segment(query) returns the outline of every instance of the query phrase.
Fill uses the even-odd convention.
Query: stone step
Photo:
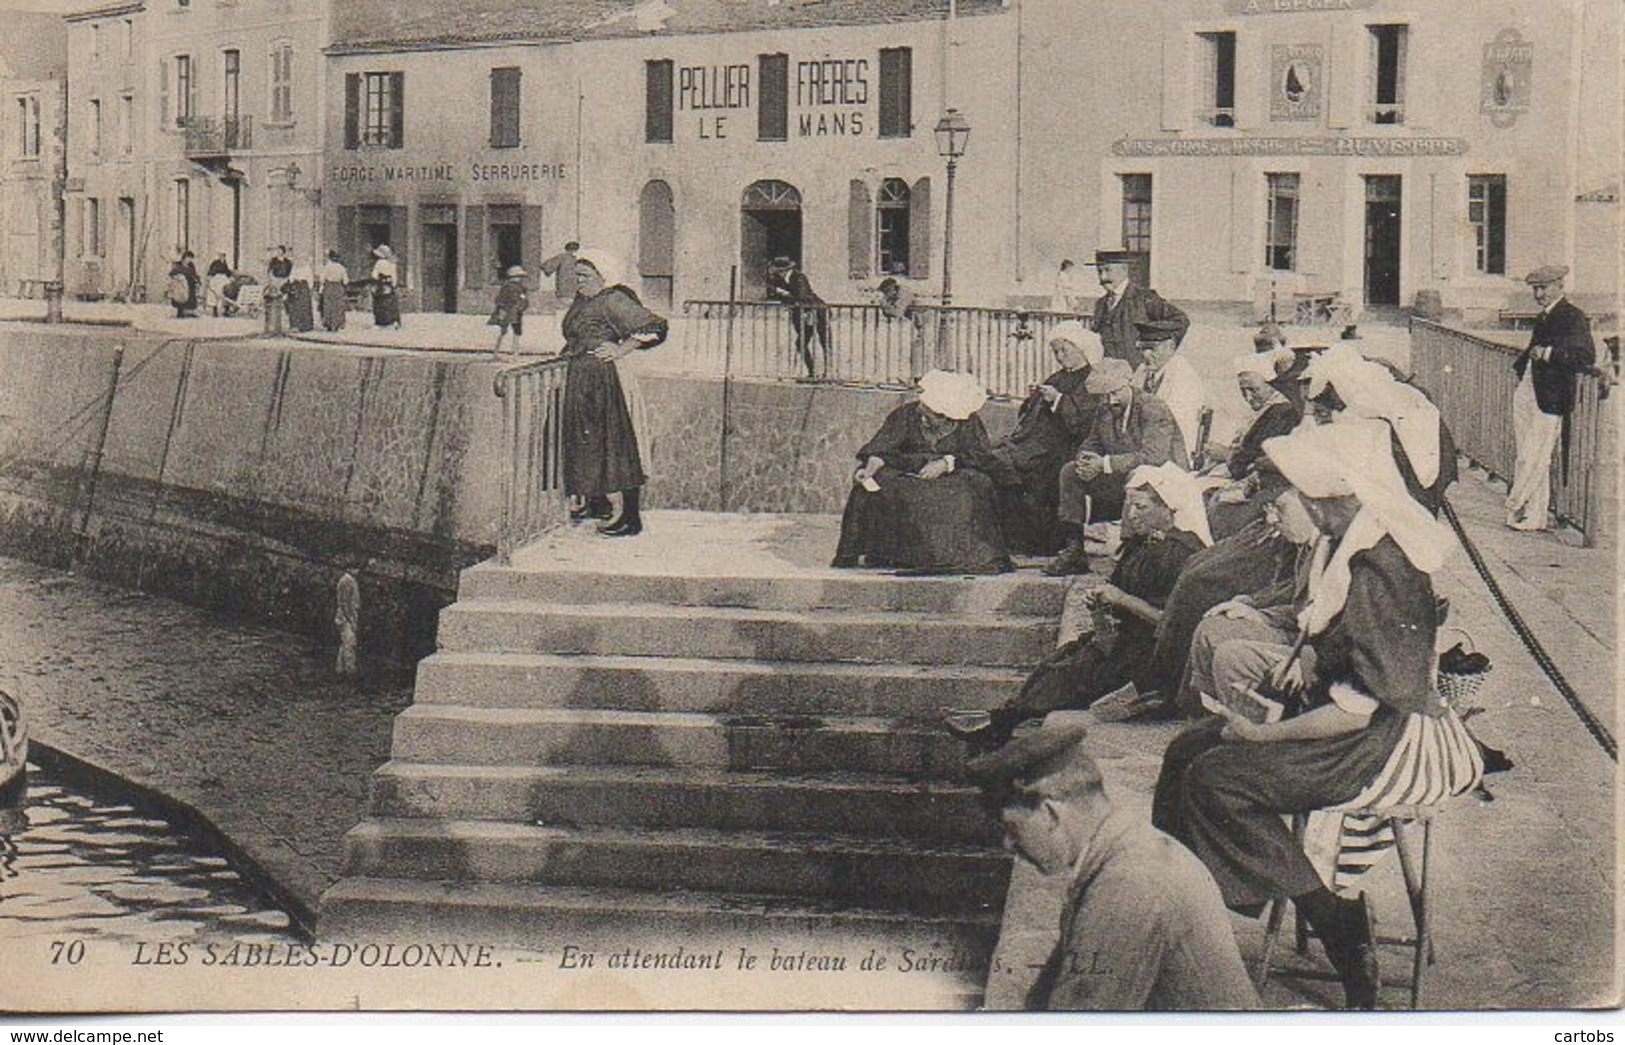
[[[687,828],[649,831],[460,820],[368,819],[345,835],[345,876],[393,876],[451,882],[522,883],[649,890],[729,891],[943,910],[985,910],[1002,903],[1010,870],[1008,857],[988,847],[871,839],[839,834],[784,834]]]
[[[678,607],[626,604],[571,605],[522,600],[462,600],[441,612],[439,643],[444,650],[754,659],[805,662],[907,663],[1031,667],[1052,649],[1056,634],[1056,621],[1041,616],[945,617],[927,614],[817,610],[804,612],[723,607]]]
[[[461,572],[458,599],[543,600],[556,603],[626,603],[797,610],[829,609],[986,615],[1060,616],[1067,581],[1047,578],[1036,572],[990,577],[930,577],[906,578],[866,571],[828,571],[827,575],[729,576],[574,571],[555,568],[533,570],[483,563]]]
[[[992,707],[1017,694],[1032,664],[1014,667],[778,662],[752,658],[730,659],[440,651],[419,663],[415,696],[416,703],[525,708],[568,707],[653,711],[688,711],[733,714],[871,715],[909,719],[934,719],[942,707]]]
[[[492,765],[617,765],[684,766],[724,770],[775,769],[796,772],[829,770],[900,775],[926,779],[959,776],[964,762],[964,746],[934,722],[861,716],[751,715],[560,708],[497,708],[443,704],[416,704],[395,718],[392,756],[410,762]]]
[[[848,773],[799,774],[723,772],[705,769],[604,766],[531,767],[420,764],[403,761],[397,756],[373,775],[370,814],[385,819],[481,820],[544,824],[560,827],[584,826],[790,833],[837,833],[879,839],[915,839],[992,848],[999,843],[998,829],[979,805],[975,788],[946,782],[912,783],[886,777]]]
[[[861,1008],[963,1010],[978,1004],[999,925],[999,909],[946,916],[882,908],[789,901],[776,897],[663,889],[657,891],[484,883],[448,883],[385,877],[351,877],[336,883],[321,898],[318,926],[323,943],[357,945],[369,940],[479,943],[513,949],[542,976],[579,975],[583,952],[594,954],[593,972],[626,976],[608,968],[608,955],[636,948],[641,952],[701,954],[722,948],[725,974],[708,973],[697,986],[664,971],[641,973],[638,1005],[720,1008]],[[849,972],[873,950],[886,958],[885,970],[837,979],[793,967],[799,958],[842,957]],[[749,975],[738,969],[740,947],[758,956]],[[670,980],[677,989],[668,1003],[648,995]],[[567,944],[575,971],[562,972]],[[591,1000],[592,1007],[603,1007],[610,1000],[602,995]],[[499,955],[506,965],[516,956]]]

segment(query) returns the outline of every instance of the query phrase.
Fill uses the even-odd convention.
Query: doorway
[[[645,185],[640,196],[639,243],[639,271],[645,304],[664,312],[671,312],[674,294],[675,220],[673,196],[669,184],[661,180],[652,180]]]
[[[423,224],[423,306],[423,310],[450,313],[457,312],[458,260],[458,234],[455,222],[437,221]]]
[[[753,300],[766,299],[766,269],[774,258],[784,256],[801,265],[802,229],[801,198],[797,189],[785,182],[768,180],[755,182],[744,191],[741,206],[741,297]]]
[[[135,198],[121,197],[118,201],[118,225],[123,248],[121,253],[125,259],[121,289],[127,292],[136,283],[137,247],[136,207]]]
[[[1400,301],[1401,254],[1402,242],[1401,206],[1402,178],[1396,175],[1367,175],[1365,179],[1365,201],[1364,278],[1366,303],[1374,305],[1398,305]]]

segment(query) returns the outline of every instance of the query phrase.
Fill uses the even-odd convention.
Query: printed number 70
[[[69,942],[57,940],[50,943],[51,951],[51,964],[56,965],[60,964],[77,965],[83,961],[85,954],[85,946],[83,940],[76,940]]]

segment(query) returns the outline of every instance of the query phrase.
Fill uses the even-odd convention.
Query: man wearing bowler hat
[[[1141,820],[1116,810],[1104,792],[1100,769],[1082,747],[1086,732],[1082,726],[1047,726],[966,765],[968,774],[981,789],[986,807],[1002,821],[1006,845],[1047,875],[1068,875],[1058,942],[1026,999],[1027,1009],[1208,1011],[1258,1008],[1260,1002],[1244,967],[1219,890],[1203,864],[1179,843]]]
[[[1525,277],[1541,310],[1536,318],[1528,347],[1517,358],[1512,368],[1520,379],[1513,398],[1513,425],[1517,454],[1514,474],[1506,504],[1506,524],[1515,530],[1534,531],[1548,529],[1551,459],[1561,434],[1565,436],[1576,393],[1576,376],[1590,369],[1596,361],[1589,321],[1583,312],[1564,297],[1564,281],[1569,269],[1561,266],[1542,266]]]
[[[1130,278],[1128,262],[1105,251],[1096,255],[1099,282],[1105,293],[1094,305],[1092,327],[1101,338],[1105,357],[1125,360],[1135,367],[1143,361],[1136,345],[1137,324],[1150,319],[1176,325],[1175,343],[1181,342],[1189,325],[1189,319],[1183,311],[1163,299],[1153,290],[1134,284]]]
[[[1125,360],[1106,358],[1091,371],[1084,387],[1089,394],[1101,397],[1087,433],[1074,459],[1061,467],[1058,478],[1058,523],[1069,543],[1044,570],[1050,577],[1088,572],[1083,528],[1090,522],[1117,520],[1122,512],[1126,479],[1136,467],[1172,461],[1184,470],[1190,467],[1180,429],[1170,409],[1156,396],[1134,388],[1132,368]]]

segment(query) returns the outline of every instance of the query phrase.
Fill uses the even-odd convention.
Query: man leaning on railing
[[[1506,503],[1506,524],[1517,531],[1547,530],[1551,489],[1550,466],[1560,432],[1566,436],[1568,418],[1575,407],[1577,376],[1594,368],[1595,354],[1588,317],[1564,297],[1564,280],[1569,270],[1562,266],[1543,266],[1525,277],[1541,310],[1535,319],[1529,346],[1518,356],[1513,368],[1520,379],[1513,400],[1513,423],[1517,452],[1515,471]]]

